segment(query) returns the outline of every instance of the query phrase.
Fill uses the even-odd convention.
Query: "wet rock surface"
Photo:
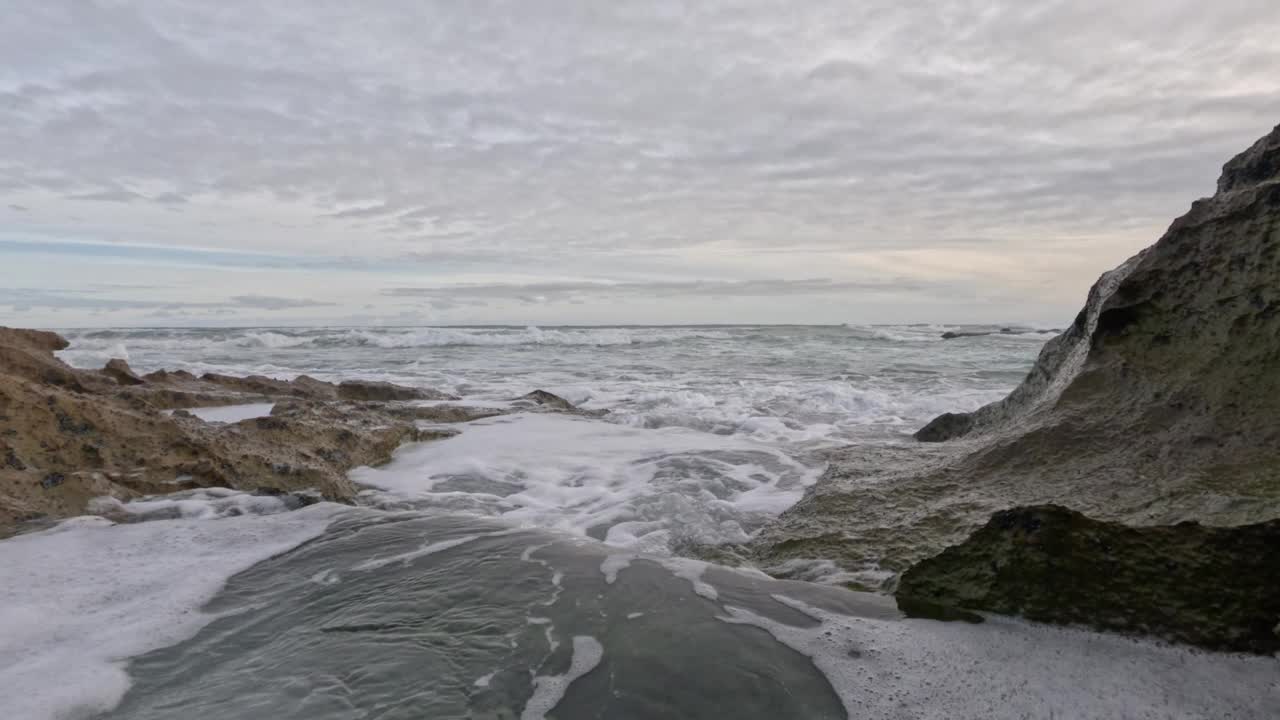
[[[953,413],[938,418],[920,431],[920,440],[945,441],[898,447],[850,449],[832,452],[826,476],[740,554],[777,574],[795,576],[795,568],[823,559],[849,571],[883,571],[881,590],[893,590],[895,574],[968,538],[997,512],[1020,506],[1060,505],[1100,521],[1136,526],[1162,526],[1191,521],[1218,526],[1251,525],[1280,518],[1280,226],[1280,127],[1225,166],[1217,195],[1195,202],[1158,242],[1099,279],[1073,325],[1047,343],[1025,381],[1005,399],[971,413]],[[1201,576],[1199,583],[1234,583],[1233,576]],[[1106,627],[1106,618],[1080,615],[1079,621]],[[1188,612],[1179,622],[1195,624],[1197,615]]]
[[[450,430],[419,423],[457,423],[501,413],[498,409],[415,405],[407,400],[450,398],[443,393],[391,384],[356,381],[332,384],[304,376],[289,381],[260,376],[195,375],[182,371],[158,371],[140,377],[122,360],[113,360],[101,371],[73,369],[52,354],[68,345],[55,333],[0,327],[0,535],[26,525],[85,513],[91,499],[105,496],[120,500],[203,487],[224,487],[255,492],[292,493],[308,490],[326,499],[350,503],[358,491],[346,474],[353,467],[385,463],[400,444],[449,436]],[[273,402],[271,415],[224,423],[205,421],[182,409]]]
[[[1211,649],[1266,654],[1280,652],[1280,520],[1229,528],[1213,528],[1190,522],[1169,526],[1135,527],[1092,520],[1077,512],[1053,505],[1002,510],[967,540],[911,567],[902,575],[896,593],[900,608],[911,614],[931,615],[941,610],[978,610],[1020,615],[1038,621],[1062,624],[1088,624],[1102,629],[1150,634]]]
[[[388,382],[376,381],[351,380],[341,382],[337,388],[338,397],[348,400],[377,401],[440,400],[457,400],[457,397],[442,393],[421,388],[407,387],[393,384]]]

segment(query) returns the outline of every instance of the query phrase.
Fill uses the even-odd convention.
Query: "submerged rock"
[[[1170,526],[1135,527],[1097,521],[1056,505],[1001,510],[967,540],[911,567],[901,577],[896,593],[900,608],[911,614],[930,614],[937,610],[976,610],[1019,615],[1038,621],[1061,624],[1085,624],[1104,629],[1148,634],[1216,650],[1271,654],[1280,650],[1280,520],[1219,529],[1188,522]]]
[[[555,394],[538,389],[518,398],[517,402],[527,402],[542,407],[555,410],[570,411],[577,410],[575,406],[567,400]]]

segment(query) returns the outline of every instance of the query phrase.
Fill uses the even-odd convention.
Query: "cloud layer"
[[[0,222],[0,283],[70,292],[104,265],[122,282],[143,284],[179,274],[176,288],[115,292],[94,319],[70,307],[38,322],[144,322],[140,303],[215,303],[234,311],[226,320],[338,321],[351,314],[430,322],[679,322],[693,300],[699,320],[845,321],[1030,319],[1025,314],[1070,316],[1092,278],[1147,243],[1194,198],[1211,191],[1220,164],[1280,120],[1280,7],[1270,0],[1100,2],[946,0],[934,3],[731,0],[641,3],[280,0],[276,2],[46,0],[9,9],[0,31]]]

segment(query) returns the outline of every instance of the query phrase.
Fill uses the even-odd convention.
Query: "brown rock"
[[[102,373],[112,378],[121,385],[141,385],[147,382],[133,372],[125,360],[117,358],[113,358],[107,362],[102,371]]]
[[[458,399],[446,394],[414,387],[409,387],[381,381],[350,380],[341,382],[338,386],[338,397],[345,400],[376,401],[441,400]]]
[[[68,348],[70,343],[58,334],[48,331],[29,329],[4,327],[0,326],[0,345],[21,347],[39,352],[51,353]]]
[[[391,414],[386,403],[335,402],[338,387],[304,376],[289,382],[258,376],[243,378],[212,374],[199,379],[186,372],[157,372],[140,379],[123,361],[113,361],[101,373],[70,368],[51,354],[66,344],[54,334],[0,329],[0,535],[31,519],[53,519],[84,513],[88,499],[103,495],[125,500],[144,494],[165,493],[191,487],[220,486],[254,492],[314,490],[328,500],[351,501],[357,490],[346,475],[352,467],[384,463],[401,443],[440,437],[445,433],[418,430],[412,414]],[[160,409],[235,404],[276,399],[273,415],[230,424],[209,424],[187,413],[163,414]],[[408,389],[415,398],[434,396],[427,392],[387,384],[355,385],[367,394],[402,397]],[[135,384],[120,386],[120,378]]]

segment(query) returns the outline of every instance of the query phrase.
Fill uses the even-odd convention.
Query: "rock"
[[[948,331],[943,333],[941,337],[945,340],[969,337],[978,337],[1001,334],[1002,335],[1017,335],[1034,333],[1037,334],[1055,334],[1062,331],[1055,329],[1037,329],[1013,327],[1003,327],[998,330],[968,331]]]
[[[543,408],[565,411],[571,411],[576,410],[575,406],[565,399],[552,393],[544,391],[539,389],[529,393],[517,399],[517,402],[522,402],[531,403]]]
[[[110,359],[103,369],[102,373],[113,379],[121,385],[140,385],[147,382],[133,372],[125,360],[117,358]]]
[[[1153,635],[1214,650],[1270,654],[1280,651],[1276,628],[1280,610],[1280,520],[1228,528],[1207,527],[1192,522],[1139,528],[1093,520],[1057,505],[1001,510],[965,541],[911,567],[901,577],[895,596],[907,614],[929,614],[935,609],[1015,614],[1040,622],[1089,625],[1100,629]]]
[[[448,433],[417,428],[413,414],[393,414],[389,403],[337,401],[338,387],[304,376],[289,382],[255,375],[245,378],[213,374],[200,378],[181,371],[152,373],[141,379],[122,361],[113,361],[101,372],[73,369],[53,356],[53,349],[65,347],[65,341],[51,333],[0,329],[0,537],[34,518],[50,520],[84,513],[92,498],[107,497],[123,500],[189,488],[216,486],[252,491],[268,488],[291,494],[307,491],[329,500],[351,502],[358,490],[346,475],[352,467],[383,464],[402,443],[437,438]],[[163,409],[262,402],[277,402],[272,415],[229,424],[207,423],[184,411],[162,414]],[[380,384],[375,389],[397,391],[398,386]],[[414,397],[434,397],[431,393],[414,391]]]
[[[967,413],[944,413],[933,420],[914,434],[915,439],[924,442],[941,442],[966,434],[971,428],[973,423],[972,416]]]
[[[207,373],[199,378],[207,383],[211,383],[226,388],[246,393],[252,393],[268,397],[281,396],[289,396],[325,399],[332,399],[338,397],[338,389],[332,384],[319,381],[304,375],[293,381],[280,380],[260,375],[253,375],[245,377],[238,377],[212,373]]]
[[[171,382],[178,381],[187,382],[197,380],[196,376],[184,370],[168,371],[163,369],[144,375],[143,379],[149,382]]]
[[[414,387],[409,387],[381,381],[350,380],[341,382],[338,386],[338,396],[344,400],[377,401],[443,400],[458,398],[445,394]]]
[[[1225,166],[1216,196],[1198,201],[1156,243],[1098,279],[1072,325],[1046,343],[1024,381],[1004,399],[967,415],[957,414],[930,422],[922,439],[953,439],[914,446],[916,456],[867,467],[864,448],[831,451],[826,474],[801,500],[758,534],[749,549],[754,562],[766,569],[792,567],[800,560],[824,559],[850,571],[898,572],[965,539],[998,511],[1016,506],[1061,505],[1100,521],[1140,526],[1171,525],[1190,520],[1221,526],[1257,524],[1280,517],[1280,281],[1280,133],[1280,127]]]
[[[69,348],[69,342],[64,338],[53,332],[29,329],[12,328],[0,326],[0,345],[15,346],[43,353],[50,353]]]

